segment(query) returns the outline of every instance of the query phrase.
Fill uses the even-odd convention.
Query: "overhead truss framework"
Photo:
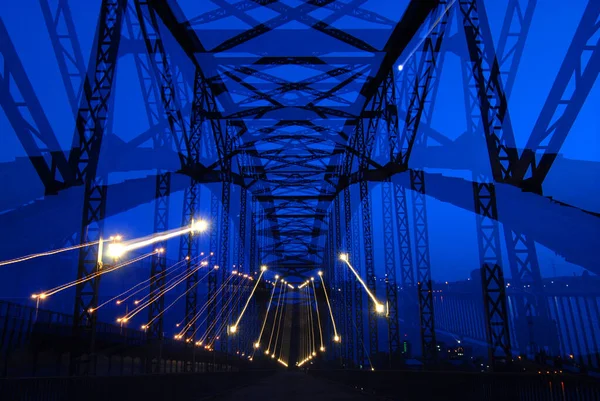
[[[221,199],[213,191],[210,198],[212,220],[221,232],[211,232],[211,265],[223,264],[221,282],[232,262],[242,271],[255,271],[262,262],[296,276],[335,263],[336,253],[348,250],[371,291],[376,294],[371,180],[383,182],[382,197],[387,297],[390,304],[389,349],[395,352],[400,347],[395,260],[399,261],[401,286],[418,290],[423,351],[426,359],[435,360],[435,333],[428,243],[425,172],[408,169],[413,148],[427,146],[428,138],[447,146],[451,141],[431,129],[431,117],[441,75],[442,45],[452,10],[459,17],[464,49],[463,67],[469,133],[483,132],[492,174],[486,179],[474,179],[475,210],[479,220],[482,273],[492,359],[508,359],[510,348],[495,201],[495,183],[508,184],[541,195],[543,182],[600,72],[598,41],[600,6],[597,1],[589,1],[548,98],[522,152],[518,151],[507,105],[537,0],[510,0],[497,48],[494,44],[482,0],[414,0],[380,14],[353,0],[331,0],[292,2],[244,0],[235,3],[216,0],[196,16],[183,11],[175,0],[103,0],[92,54],[86,69],[67,0],[39,1],[76,124],[70,153],[62,152],[5,27],[0,19],[0,54],[4,62],[0,77],[0,104],[48,194],[76,185],[84,186],[81,241],[88,244],[101,237],[107,194],[104,177],[97,174],[103,137],[111,134],[112,93],[120,47],[133,54],[150,129],[127,144],[131,150],[152,139],[155,150],[174,150],[179,158],[179,173],[190,175],[190,186],[184,193],[183,225],[190,224],[198,208],[198,177],[208,174],[220,184]],[[334,299],[337,310],[350,307],[341,326],[347,343],[340,349],[342,358],[366,365],[361,288],[352,284],[339,265],[331,283],[346,290]],[[77,287],[74,325],[77,330],[93,328],[99,282],[92,276],[101,266],[97,245],[81,248],[77,278],[93,277]],[[514,281],[541,284],[533,240],[505,226],[504,232]],[[167,230],[171,172],[158,170],[156,182],[155,231]],[[414,240],[410,238],[408,195],[403,187],[391,185],[391,175],[410,170]],[[157,256],[152,267],[152,292],[164,284],[165,259]],[[378,353],[378,325],[373,313],[368,313],[369,354]],[[529,316],[546,316],[545,306],[532,298],[519,307]],[[192,259],[199,249],[192,236],[183,239],[179,255]],[[227,18],[242,21],[249,29],[216,29]],[[186,298],[186,315],[193,316],[198,306],[194,290]],[[231,223],[240,225],[232,260],[229,248]],[[209,277],[209,296],[216,291],[219,280],[213,272]],[[150,307],[150,319],[162,312],[161,299]],[[229,203],[239,195],[233,186],[241,186],[240,210]],[[394,82],[399,61],[404,70],[402,82]],[[194,72],[185,77],[179,64],[191,65]],[[162,324],[160,319],[150,332],[159,338]],[[199,277],[192,275],[186,286],[193,288]],[[173,56],[183,51],[182,61]],[[491,249],[497,259],[486,256]],[[121,32],[128,33],[122,45]]]

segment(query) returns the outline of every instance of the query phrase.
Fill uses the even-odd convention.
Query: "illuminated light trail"
[[[361,284],[369,296],[372,300],[375,306],[375,311],[379,314],[385,314],[386,310],[385,305],[381,303],[377,300],[375,296],[369,289],[365,283],[361,278],[357,272],[349,262],[348,259],[348,254],[341,253],[339,259],[346,263],[357,279]]]
[[[238,274],[232,273],[214,294],[213,293],[202,306],[198,312],[196,312],[194,316],[188,323],[181,331],[176,337],[179,336],[181,337],[199,318],[203,312],[207,309],[210,304],[218,295],[233,278],[238,276],[236,275]],[[191,315],[193,311],[188,314],[180,321],[176,325],[176,327],[180,327],[187,318]],[[201,324],[205,322],[203,321]]]
[[[107,256],[114,258],[119,258],[128,252],[134,250],[165,241],[169,239],[190,233],[200,233],[206,231],[208,228],[208,223],[202,219],[197,221],[193,221],[189,227],[175,229],[163,232],[159,234],[155,234],[140,238],[124,242],[115,242],[108,245],[107,250]]]
[[[34,299],[38,299],[42,300],[66,289],[88,281],[92,279],[119,269],[132,264],[141,260],[149,256],[163,252],[159,249],[122,263],[111,268],[94,273],[81,279],[76,280],[42,292],[38,294],[33,294],[30,296]]]
[[[230,327],[229,330],[232,334],[236,333],[237,331],[238,326],[246,310],[251,299],[254,294],[257,287],[265,271],[267,271],[267,266],[263,265],[260,267],[261,272],[255,284],[253,289],[244,306],[235,324]]]
[[[4,261],[0,261],[0,266],[3,266],[11,264],[18,263],[37,258],[41,257],[54,255],[60,253],[78,249],[84,247],[96,245],[100,242],[100,240],[86,243],[72,246],[58,249],[40,253],[27,255],[22,257],[12,259]],[[112,241],[113,237],[110,238]]]
[[[287,290],[284,286],[283,304],[278,323],[277,322],[276,337],[275,342],[273,348],[272,358],[275,358],[275,353],[276,353],[280,330],[281,326],[281,322],[283,319],[283,317],[287,308],[287,305],[285,301],[287,296]],[[283,334],[282,336],[282,342],[283,340]],[[281,352],[280,355],[281,357]]]
[[[240,285],[244,280],[248,278],[245,274],[238,286],[227,300],[214,322],[213,327],[218,324],[217,330],[215,331],[215,335],[208,344],[211,349],[216,340],[219,339],[220,335],[224,330],[233,313],[240,302],[244,293],[244,286]],[[229,308],[230,304],[233,307]]]
[[[281,364],[287,368],[288,366],[288,364],[282,360],[280,359],[276,360]]]
[[[186,275],[173,284],[162,290],[155,295],[150,299],[142,304],[143,305],[138,306],[133,310],[122,317],[117,319],[117,322],[126,322],[148,306],[153,302],[180,284],[189,277],[202,267],[203,265],[201,262],[196,269],[186,272]]]
[[[178,334],[179,338],[182,338],[192,324],[196,322],[204,311],[206,311],[211,302],[216,301],[218,296],[226,287],[232,279],[242,275],[232,274],[219,288],[203,306],[194,318],[194,321],[190,321],[189,326],[183,330]],[[216,325],[218,321],[219,316],[221,315],[223,310],[221,310],[215,319],[207,328],[205,334],[201,338],[199,342],[201,343],[205,341],[208,335]],[[197,332],[201,327],[207,320],[209,316],[205,316],[198,326],[192,333],[189,338],[194,338]],[[242,277],[237,284],[241,284],[245,278]],[[218,337],[217,333],[215,330],[215,337]],[[228,302],[224,305],[227,306]]]
[[[412,51],[408,54],[404,61],[398,65],[398,70],[403,71],[405,65],[419,49],[421,49],[422,45],[427,38],[433,31],[435,28],[441,21],[444,16],[456,2],[456,0],[452,0],[447,6],[439,17],[431,27],[422,38],[415,46]]]
[[[175,303],[193,289],[200,283],[209,275],[210,271],[203,276],[194,284],[189,288],[177,297],[172,303],[165,307],[164,307],[162,311],[155,316],[149,321],[144,325],[142,325],[142,329],[146,330],[149,326],[151,324],[158,318],[168,311]]]
[[[200,345],[207,340],[209,335],[213,330],[216,326],[218,319],[223,311],[219,312],[214,321],[207,325],[206,331],[200,339],[196,344]],[[218,294],[222,292],[226,287],[230,280],[228,279],[222,284],[216,292],[204,305],[202,309],[202,312],[206,310],[208,306],[212,301],[216,301]],[[197,328],[194,330],[190,336],[190,338],[194,338],[197,332],[208,319],[208,313],[203,320],[199,323]],[[214,338],[216,339],[220,338],[215,330]],[[241,278],[238,284],[242,282],[245,279]],[[229,277],[233,279],[237,275],[233,275]],[[210,339],[210,342],[213,342],[213,339]]]
[[[334,342],[338,343],[341,342],[341,339],[337,331],[337,330],[332,310],[328,296],[325,286],[324,280],[323,277],[323,272],[319,270],[318,275],[320,278],[322,283],[322,287],[325,295],[332,323],[334,331]]]
[[[313,294],[315,303],[315,307],[317,315],[318,324],[320,337],[320,351],[323,352],[325,351],[323,340],[322,327],[320,318],[320,314],[316,295],[316,291],[314,281],[314,277],[311,277],[311,282],[313,290]]]
[[[220,315],[224,317],[222,317],[216,332],[219,336],[223,333],[232,317],[234,312],[239,305],[241,301],[244,294],[244,289],[245,288],[241,287],[241,291],[237,290],[231,295],[225,307],[225,311],[229,311]],[[214,337],[208,346],[213,346],[216,340]]]
[[[264,320],[260,331],[259,336],[256,342],[253,346],[254,350],[253,351],[252,356],[254,356],[255,350],[260,348],[260,343],[268,318],[271,305],[277,285],[278,284],[274,284],[270,299],[268,305]],[[276,280],[280,277],[276,274],[275,278]]]
[[[282,277],[281,281],[280,279],[282,288],[278,296],[278,299],[274,318],[273,323],[271,328],[271,332],[269,341],[267,349],[265,352],[266,355],[269,355],[273,337],[275,325],[279,311],[281,299],[283,293],[285,288],[284,280]]]
[[[90,313],[98,310],[112,301],[117,300],[116,304],[118,305],[132,296],[142,291],[150,286],[149,284],[139,289],[128,296],[124,300],[119,300],[119,298],[145,283],[150,282],[151,280],[159,275],[163,274],[163,272],[160,272],[137,284],[123,292],[106,301],[97,307],[90,310]],[[184,266],[183,263],[187,261],[184,258],[184,260],[177,262],[165,270],[169,272],[165,274],[165,277],[180,269],[180,268]],[[178,265],[182,265],[178,267]]]
[[[184,280],[190,277],[194,273],[195,273],[203,267],[207,266],[209,264],[205,259],[198,264],[191,268],[191,270],[186,270],[169,279],[165,284],[162,289],[167,288],[164,293],[170,291],[172,285],[176,286],[180,284]],[[147,302],[145,300],[153,295],[150,291],[149,293],[138,299],[134,301],[134,304],[137,305],[143,302]],[[137,291],[133,293],[119,301],[120,304],[135,295],[141,291]],[[146,288],[150,287],[148,285]]]
[[[240,284],[244,282],[244,280],[249,278],[247,276],[245,277],[240,274],[237,275],[242,277],[238,282],[238,286],[234,292],[231,297],[229,297],[222,309],[218,313],[214,320],[207,327],[205,332],[198,342],[200,345],[204,342],[208,340],[208,335],[214,331],[214,336],[207,342],[209,343],[208,348],[210,348],[210,344],[214,344],[214,343],[220,336],[219,334],[223,328],[223,324],[219,322],[225,311],[233,300],[233,297],[236,295],[240,288],[244,288]],[[216,303],[217,295],[225,289],[227,284],[228,284],[229,280],[226,280],[220,287],[211,300],[214,300]],[[201,327],[208,319],[208,314],[189,337],[194,338],[197,332]],[[235,277],[236,275],[232,275],[231,277]],[[208,305],[209,301],[204,305]],[[216,328],[219,323],[218,330]]]
[[[306,291],[307,301],[307,307],[309,312],[308,315],[310,327],[311,342],[312,348],[312,353],[311,351],[312,356],[316,356],[316,345],[314,327],[314,322],[312,312],[312,304],[310,294],[310,287],[307,287],[305,291]]]

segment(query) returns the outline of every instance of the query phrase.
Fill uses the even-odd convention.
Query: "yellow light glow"
[[[310,280],[313,281],[314,281],[314,277],[311,277]]]
[[[279,279],[279,275],[275,275],[275,279]]]
[[[320,351],[323,352],[325,351],[325,349],[322,345],[322,347],[320,347]]]
[[[124,244],[120,243],[109,243],[107,249],[107,253],[109,257],[116,259],[121,257],[126,253],[126,249]]]
[[[260,345],[257,341],[254,345],[255,350],[256,349],[260,348]]]
[[[232,334],[237,332],[237,326],[233,325],[234,326],[230,326],[230,333],[232,333]]]
[[[313,351],[312,356],[316,356],[317,355],[316,352]]]
[[[319,271],[318,274],[319,276],[323,276],[323,272],[321,271]]]
[[[208,222],[207,222],[203,220],[199,220],[192,222],[192,231],[197,232],[203,232],[207,230],[208,228]]]
[[[382,304],[379,303],[375,305],[375,309],[378,314],[381,314],[385,313],[385,306]]]
[[[342,253],[341,255],[340,253],[339,259],[345,262],[349,261],[348,260],[348,255],[344,253]]]
[[[262,265],[260,268],[261,272],[263,272],[267,270],[267,266],[266,265]]]
[[[342,340],[341,339],[339,335],[335,335],[334,338],[334,342],[338,343]]]

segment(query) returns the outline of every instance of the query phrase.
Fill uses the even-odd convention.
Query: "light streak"
[[[235,324],[230,327],[230,331],[231,333],[235,333],[237,331],[237,327],[239,324],[249,304],[251,299],[254,294],[257,287],[265,271],[267,271],[267,267],[263,265],[262,267],[261,265],[261,272],[254,286],[252,291],[245,304],[240,314],[240,315],[236,321]]]
[[[316,348],[315,339],[314,327],[314,323],[312,313],[312,303],[310,299],[309,287],[308,286],[305,290],[307,298],[306,299],[306,305],[309,313],[308,314],[308,320],[310,328],[310,330],[309,335],[310,333],[311,352],[310,352],[313,356],[317,354],[315,352]]]
[[[12,259],[4,261],[0,261],[0,266],[12,264],[22,262],[36,258],[47,256],[49,256],[68,251],[78,249],[83,247],[96,245],[101,241],[95,241],[86,243],[72,246],[58,249],[40,253],[27,255],[22,257]]]
[[[218,296],[226,287],[233,278],[238,276],[232,274],[217,290],[204,304],[201,309],[196,315],[188,324],[179,334],[180,339],[191,326],[193,324],[197,321],[203,312],[207,310],[210,303],[216,300]],[[199,342],[201,343],[205,341],[208,336],[210,332],[216,325],[216,320],[208,326],[205,333]],[[195,337],[195,335],[200,328],[208,319],[208,314],[199,324],[197,328],[192,332],[191,337]],[[242,282],[243,278],[239,281]]]
[[[244,293],[244,287],[240,285],[237,289],[235,289],[233,294],[231,294],[226,303],[223,307],[216,320],[215,319],[215,323],[221,320],[222,321],[216,331],[216,335],[217,334],[221,333],[225,328],[231,316],[240,302]],[[212,340],[208,345],[212,347],[216,339],[220,339],[218,335],[217,337],[212,339]],[[229,307],[233,302],[233,305],[230,309]],[[242,280],[247,279],[245,276]],[[228,308],[229,312],[225,313]],[[221,316],[225,316],[222,319]]]
[[[162,311],[152,318],[147,324],[142,327],[144,329],[146,328],[158,318],[161,316],[168,310],[180,299],[190,291],[193,289],[201,282],[211,273],[209,272],[208,272],[185,291],[181,294],[170,304],[166,307],[164,307]]]
[[[273,356],[274,358],[277,349],[277,345],[278,343],[281,324],[281,322],[285,313],[287,305],[285,301],[287,296],[287,289],[285,286],[283,289],[284,293],[283,296],[283,300],[282,311],[281,311],[277,325],[275,342],[273,346]]]
[[[365,283],[357,272],[349,262],[347,254],[341,254],[339,259],[346,263],[357,279],[361,284],[369,296],[372,300],[375,306],[375,309],[377,313],[381,314],[385,313],[385,306],[377,300],[373,293],[369,289]]]
[[[316,291],[314,283],[314,278],[311,278],[311,282],[313,290],[313,294],[315,303],[315,307],[317,314],[318,325],[319,329],[320,339],[320,352],[324,352],[325,348],[324,347],[322,329],[320,317],[320,311],[319,313],[318,303],[316,295]]]
[[[156,250],[125,262],[105,270],[100,271],[89,275],[84,278],[80,279],[58,286],[46,291],[44,291],[39,294],[32,294],[32,298],[37,299],[44,299],[66,289],[74,286],[88,281],[99,276],[112,272],[126,266],[130,265],[143,259],[149,256],[159,253],[160,251]]]
[[[196,314],[188,323],[182,330],[179,334],[179,337],[183,336],[189,329],[200,317],[203,312],[208,309],[208,307],[218,296],[226,287],[229,283],[237,275],[231,274],[224,283],[222,283],[218,290],[206,301],[200,310]],[[195,335],[201,325],[207,320],[208,316],[207,316],[194,331],[192,334],[192,338]]]
[[[452,0],[450,4],[446,7],[439,17],[419,42],[415,45],[413,49],[407,56],[404,60],[404,62],[401,62],[398,66],[398,70],[401,71],[404,69],[404,66],[410,59],[421,47],[424,42],[427,38],[441,21],[444,16],[456,2],[456,0]]]
[[[254,343],[254,348],[256,349],[260,348],[260,343],[268,318],[271,305],[277,285],[274,285],[268,305],[264,320],[260,331],[259,336],[255,344]],[[253,355],[254,357],[254,351],[253,353],[252,357]]]
[[[117,318],[117,322],[126,322],[148,306],[153,302],[174,288],[182,282],[193,274],[202,267],[202,263],[198,267],[188,273],[187,271],[185,276],[161,291],[156,294],[147,301],[133,309],[133,310],[121,318]]]
[[[337,330],[332,310],[328,296],[325,286],[325,285],[322,272],[318,272],[318,274],[321,280],[322,284],[322,286],[326,299],[330,315],[334,331],[334,342],[338,343],[341,342],[341,339],[337,331]]]
[[[275,321],[277,318],[279,311],[282,294],[285,287],[283,282],[285,280],[281,279],[282,290],[280,292],[278,297],[277,306],[276,308],[274,320],[271,328],[271,332],[268,346],[266,351],[265,352],[266,355],[269,355],[270,350],[275,326]]]
[[[202,220],[199,220],[186,227],[167,231],[162,233],[131,240],[126,242],[117,242],[109,244],[107,248],[107,255],[112,258],[118,258],[130,251],[141,248],[176,237],[186,234],[205,231],[208,227],[208,223]]]
[[[90,311],[90,313],[96,311],[111,302],[117,299],[117,304],[118,305],[132,296],[149,287],[151,284],[146,285],[131,294],[121,301],[117,298],[119,298],[145,283],[149,282],[154,278],[165,273],[165,277],[180,269],[187,260],[183,260],[178,262],[167,268],[165,272],[160,272],[141,282],[137,284],[123,292],[117,295],[106,301]],[[182,265],[178,267],[178,265]]]

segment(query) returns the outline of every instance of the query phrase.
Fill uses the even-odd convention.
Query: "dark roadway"
[[[278,372],[278,373],[259,380],[253,384],[214,396],[200,399],[199,401],[209,400],[224,401],[282,400],[289,401],[301,401],[360,400],[364,401],[371,400],[385,400],[383,398],[364,395],[346,386],[323,379],[318,379],[301,372]]]

